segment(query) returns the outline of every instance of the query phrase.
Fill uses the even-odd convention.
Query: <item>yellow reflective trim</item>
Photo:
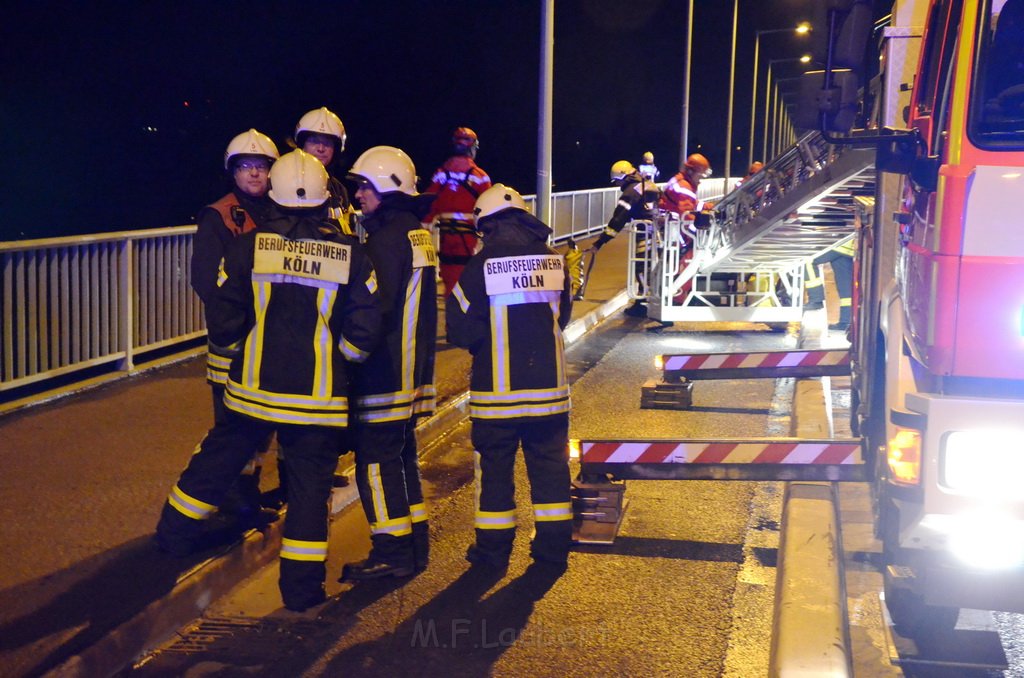
[[[236,399],[230,391],[225,394],[224,403],[229,409],[259,419],[271,422],[298,424],[314,424],[338,427],[346,427],[348,423],[348,410],[342,410],[335,412],[311,412],[282,407],[267,406],[257,403]]]
[[[384,521],[375,521],[370,523],[371,534],[389,534],[395,536],[405,536],[411,534],[412,530],[412,521],[409,515]]]
[[[319,289],[317,295],[317,304],[319,311],[313,334],[314,363],[313,387],[317,397],[328,398],[333,393],[333,371],[331,367],[331,360],[332,356],[329,324],[335,295],[333,290]]]
[[[283,559],[311,562],[321,562],[326,561],[327,557],[328,545],[328,541],[310,541],[296,540],[284,538],[281,545],[280,556]]]
[[[367,475],[368,483],[371,489],[371,497],[376,520],[370,522],[375,523],[385,523],[389,520],[381,476],[379,463],[374,463],[367,466]]]
[[[168,497],[168,502],[177,510],[181,513],[195,520],[205,520],[212,512],[216,510],[216,506],[197,499],[187,494],[176,484],[172,489]]]
[[[547,511],[563,509],[566,510],[571,510],[572,502],[558,502],[554,503],[542,503],[534,504],[533,508],[536,511]]]
[[[413,376],[416,354],[416,330],[419,314],[419,298],[420,298],[423,269],[414,269],[407,285],[403,311],[402,342],[404,349],[401,353],[401,386],[404,391],[412,391],[414,382]]]
[[[467,313],[470,305],[470,303],[466,297],[464,292],[458,282],[452,292],[452,296],[454,296],[458,302],[461,310],[463,313]]]
[[[978,11],[969,7],[978,3],[966,3],[959,26],[952,101],[948,128],[949,132],[948,161],[950,165],[960,165],[963,141],[966,134],[965,118],[967,109],[967,100],[969,84],[969,73],[973,66],[972,52]]]
[[[228,277],[224,268],[225,259],[222,257],[218,264],[218,269],[216,282],[216,286],[219,288],[227,281]]]
[[[476,529],[509,529],[514,528],[516,523],[514,510],[494,512],[477,510],[475,514],[475,519],[474,524]]]
[[[573,516],[571,502],[558,502],[560,503],[534,504],[535,521],[545,522],[571,520]]]
[[[250,331],[244,356],[243,369],[243,381],[246,386],[258,390],[259,384],[264,334],[265,317],[271,294],[271,284],[267,282],[252,281],[255,316],[255,325]]]
[[[491,305],[490,320],[491,324],[492,362],[492,384],[495,391],[500,392],[510,389],[509,348],[508,308],[504,306]]]
[[[371,271],[367,279],[366,284],[367,289],[371,294],[375,293],[378,289],[378,285],[376,276],[375,271]]]
[[[847,297],[845,298],[840,298],[839,301],[839,306],[842,307],[848,307],[852,305],[852,298]]]
[[[413,523],[424,522],[428,520],[428,515],[425,503],[410,504],[410,515]]]

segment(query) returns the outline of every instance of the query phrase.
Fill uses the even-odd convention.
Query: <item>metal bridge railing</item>
[[[2,323],[2,348],[0,352],[0,393],[46,379],[111,363],[124,372],[133,372],[137,355],[193,339],[206,333],[201,306],[190,287],[188,273],[195,225],[170,228],[0,243],[0,319]]]
[[[95,367],[121,376],[138,371],[137,363],[148,361],[154,355],[195,348],[195,340],[206,334],[201,302],[191,289],[189,272],[195,226],[186,226],[0,243],[0,404],[14,400],[21,388],[62,376],[72,384],[67,390],[73,390],[76,376],[83,380]],[[552,224],[555,242],[585,237],[604,226],[613,210],[619,193],[618,187],[553,194]],[[534,195],[525,197],[533,210]]]

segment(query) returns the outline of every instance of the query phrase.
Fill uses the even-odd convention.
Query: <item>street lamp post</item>
[[[731,175],[732,137],[732,126],[735,80],[735,70],[737,39],[738,9],[738,4],[739,0],[734,0],[732,32],[732,45],[730,67],[727,121],[727,128],[725,148],[725,163],[724,172],[725,182],[724,187],[727,192],[729,189],[728,182]]]
[[[793,28],[768,29],[755,31],[755,43],[753,73],[752,98],[750,120],[750,131],[748,149],[749,154],[748,161],[748,166],[754,163],[754,144],[757,97],[757,87],[759,64],[759,44],[761,35],[770,34],[794,32],[799,35],[805,35],[811,31],[810,23],[804,22]],[[767,89],[766,91],[766,102],[767,100]]]
[[[791,62],[810,63],[812,59],[809,55],[805,55],[795,58],[786,58],[769,60],[767,69],[766,82],[766,91],[765,98],[766,106],[763,129],[763,148],[765,155],[764,162],[769,162],[768,132],[769,114],[772,107],[769,99],[771,95],[772,77],[772,69],[774,64],[779,63]]]

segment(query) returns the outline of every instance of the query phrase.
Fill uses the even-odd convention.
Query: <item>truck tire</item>
[[[910,589],[896,584],[887,567],[884,573],[885,604],[897,632],[902,636],[908,638],[931,638],[952,632],[955,627],[959,614],[959,608],[942,607],[927,605],[921,596]]]

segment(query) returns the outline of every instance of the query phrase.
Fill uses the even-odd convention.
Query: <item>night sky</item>
[[[399,145],[412,156],[423,178],[445,159],[451,129],[462,124],[474,128],[482,139],[478,162],[493,178],[529,193],[535,192],[540,0],[283,2],[188,0],[181,2],[7,2],[0,31],[0,122],[5,148],[0,195],[0,235],[7,240],[190,224],[197,210],[221,196],[229,185],[222,168],[223,149],[233,136],[252,126],[270,135],[283,151],[300,115],[323,104],[339,114],[348,132],[345,167],[371,145]],[[556,191],[606,186],[610,163],[625,158],[637,164],[643,151],[654,151],[664,180],[674,171],[679,149],[686,0],[556,0],[553,177]],[[696,0],[690,119],[690,150],[700,147],[721,177],[724,162],[732,0]],[[814,0],[741,0],[733,144],[744,148],[733,157],[733,175],[746,169],[754,30],[782,28],[811,17]],[[761,36],[762,76],[764,59],[796,57],[806,49],[799,38],[778,34]],[[775,77],[798,72],[778,65]]]

